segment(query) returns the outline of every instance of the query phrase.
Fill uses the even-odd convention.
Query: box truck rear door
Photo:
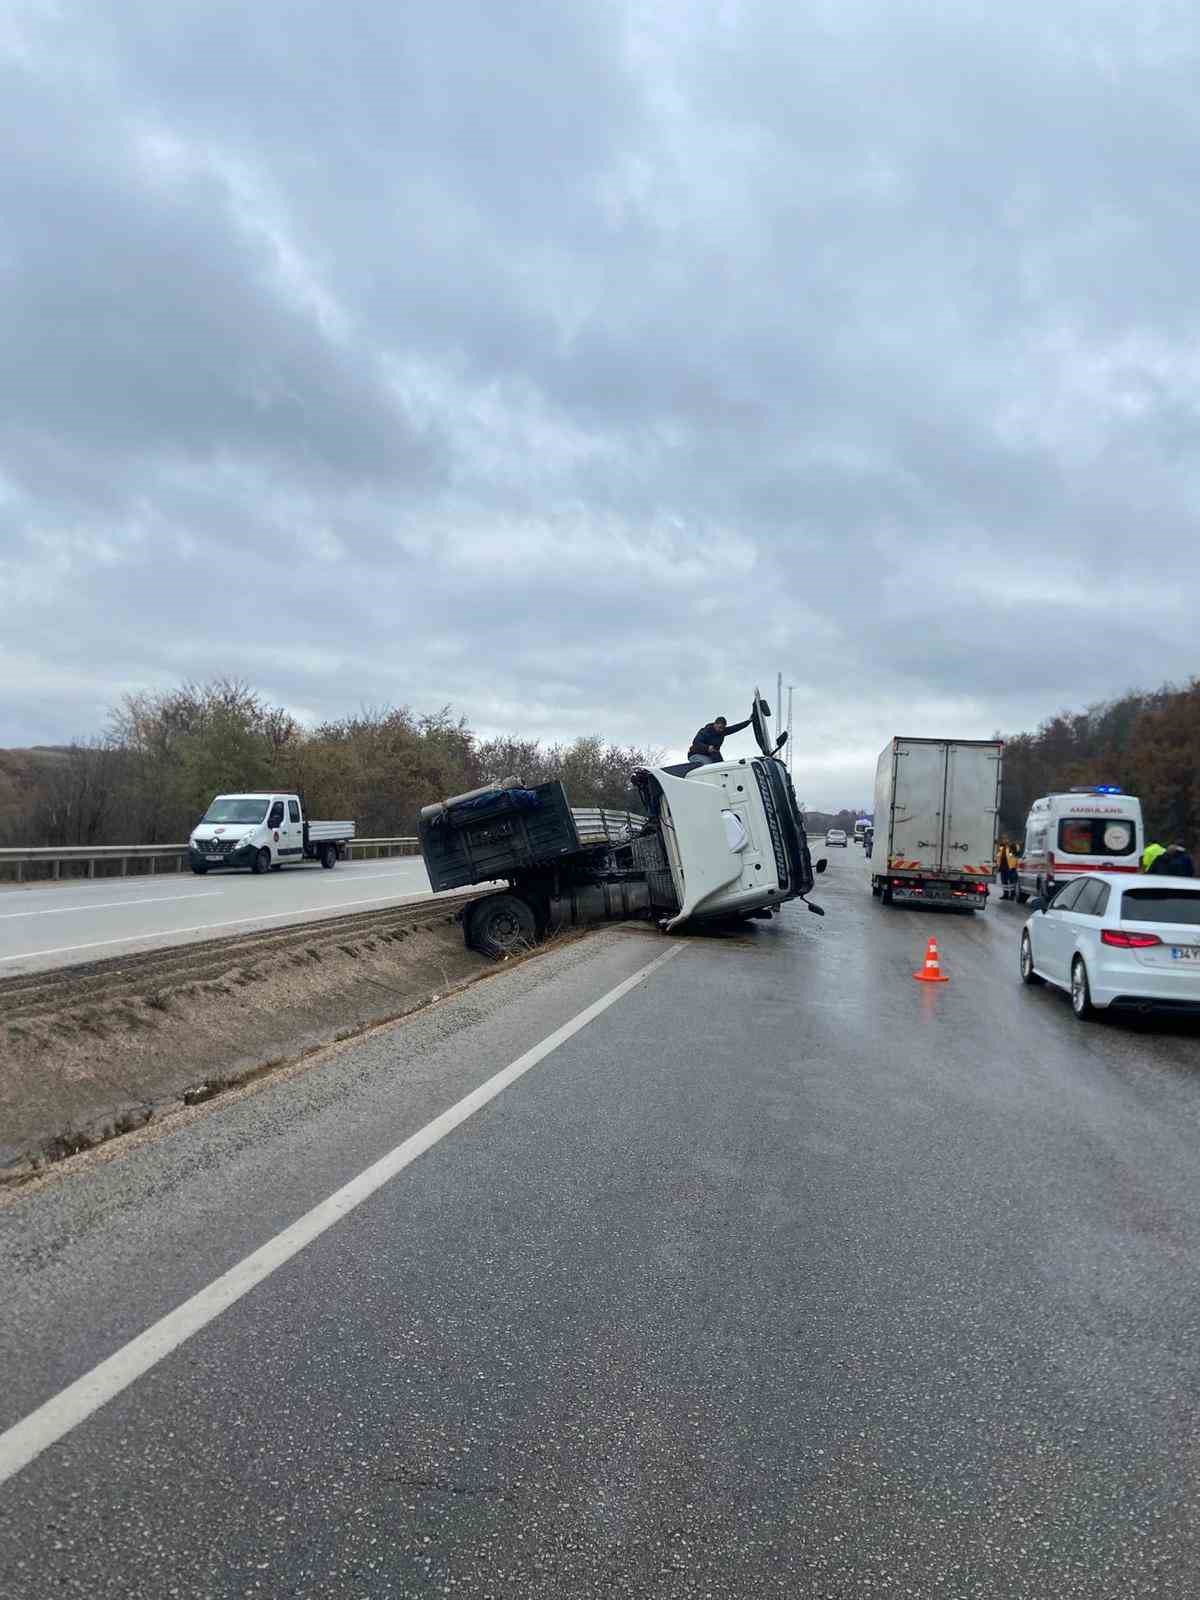
[[[893,795],[892,840],[888,865],[899,870],[907,869],[936,870],[942,865],[942,819],[945,785],[946,745],[938,741],[918,741],[897,739],[895,781]]]
[[[951,744],[948,748],[944,834],[944,866],[991,875],[998,801],[1000,753],[996,747]]]

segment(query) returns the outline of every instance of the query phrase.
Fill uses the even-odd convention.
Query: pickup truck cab
[[[281,791],[216,795],[189,838],[188,853],[191,870],[200,876],[211,869],[244,868],[259,874],[289,864],[318,860],[323,868],[332,869],[355,834],[354,821],[318,822],[306,819],[301,794]]]

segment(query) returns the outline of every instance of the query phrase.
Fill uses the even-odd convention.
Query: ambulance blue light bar
[[[1072,786],[1070,793],[1095,794],[1120,794],[1124,792],[1121,787],[1112,785],[1095,785],[1091,786]]]

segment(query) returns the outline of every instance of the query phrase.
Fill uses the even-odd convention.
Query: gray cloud
[[[1193,479],[1200,335],[1191,275],[1198,234],[1192,187],[1200,23],[1173,4],[987,8],[980,4],[623,4],[238,5],[18,4],[0,32],[0,574],[0,743],[49,741],[92,730],[122,692],[227,671],[312,718],[387,701],[458,708],[479,728],[681,745],[701,718],[738,707],[780,668],[797,687],[797,777],[815,805],[862,800],[878,747],[895,731],[981,735],[1196,668],[1190,603],[1200,574]]]

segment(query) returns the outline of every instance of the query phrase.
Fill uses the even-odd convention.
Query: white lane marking
[[[122,900],[115,902],[94,903],[79,906],[57,907],[42,910],[6,913],[0,913],[0,920],[9,920],[29,917],[91,911],[101,909],[119,908],[129,905],[138,905],[212,897],[219,897],[223,891],[211,890],[179,895]]]
[[[7,1481],[253,1289],[550,1054],[687,947],[677,943],[598,999],[281,1232],[0,1436],[0,1485]]]
[[[384,878],[413,876],[413,870],[373,871],[370,861],[353,865],[343,865],[338,873],[339,878],[356,880],[362,878],[372,881]],[[78,880],[73,887],[81,892],[93,886],[102,892],[115,892],[125,887],[135,890],[143,886],[139,881],[123,881],[114,878],[94,885],[87,880]],[[0,883],[0,892],[10,892],[13,897],[55,897],[62,891],[56,888],[40,889]],[[319,872],[314,868],[302,868],[306,876],[320,882],[328,881],[323,872]],[[409,869],[420,869],[423,873],[423,862],[420,857],[409,858]],[[38,913],[5,913],[4,917],[37,914]],[[140,903],[131,898],[111,904]],[[61,908],[84,910],[93,908],[85,904],[74,908]],[[291,867],[285,869],[285,877],[291,877]],[[213,868],[214,873],[222,871],[218,868]],[[221,881],[226,881],[223,873]],[[239,872],[238,877],[245,875]]]
[[[197,931],[212,931],[243,924],[276,920],[299,916],[320,920],[318,913],[357,905],[396,901],[396,896],[387,895],[326,904],[316,904],[290,912],[266,912],[257,916],[229,920],[225,922],[134,934],[69,946],[26,951],[14,955],[0,956],[0,963],[29,959],[129,942],[173,937]],[[430,891],[418,891],[411,898],[433,896]]]

